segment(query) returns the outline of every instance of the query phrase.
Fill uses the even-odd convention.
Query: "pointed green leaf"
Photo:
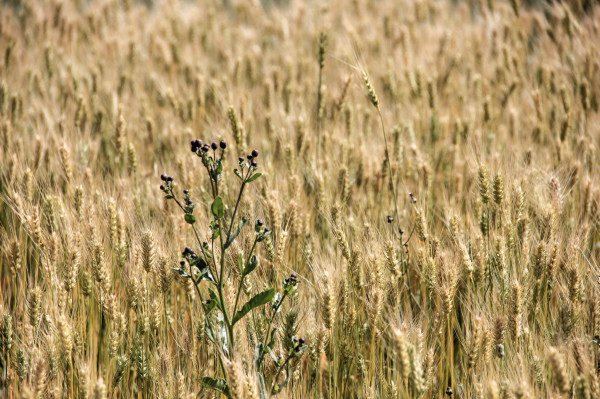
[[[205,261],[201,256],[196,256],[198,257],[193,258],[190,263],[191,265],[196,267],[201,271],[208,267],[207,263]]]
[[[243,180],[243,178],[239,170],[238,169],[234,169],[234,172],[237,177],[241,180]]]
[[[247,181],[247,183],[248,183],[252,182],[256,180],[263,175],[261,174],[263,173],[256,173],[252,175]]]
[[[165,195],[164,198],[168,200],[168,199],[172,199],[174,198],[173,195],[167,194],[169,195]]]
[[[211,237],[213,239],[215,239],[219,237],[220,235],[220,228],[216,228],[213,232],[213,233]]]
[[[222,379],[216,379],[209,377],[202,377],[201,381],[204,386],[219,392],[225,395],[226,397],[231,398],[230,390],[226,381]]]
[[[211,312],[215,307],[217,307],[221,310],[221,305],[219,299],[217,295],[213,290],[209,288],[210,302],[207,304],[206,311],[207,314]]]
[[[258,294],[249,300],[235,315],[233,319],[233,324],[234,324],[241,319],[254,308],[265,305],[271,301],[275,294],[275,289],[271,288]]]
[[[293,351],[291,355],[291,357],[300,357],[308,348],[308,346],[307,345],[303,345],[298,348],[298,349]]]
[[[258,259],[256,255],[252,255],[252,256],[248,264],[245,268],[243,274],[245,275],[244,276],[249,274],[257,267],[259,263]]]
[[[275,334],[277,330],[276,328],[272,328],[274,329],[272,330],[270,340],[267,346],[267,348],[269,351],[273,350],[273,349],[275,345]]]
[[[223,218],[224,214],[224,205],[221,197],[217,196],[214,200],[211,207],[211,211],[215,219],[219,219]]]
[[[240,233],[242,228],[244,227],[248,220],[246,218],[242,218],[240,222],[239,223],[237,230],[231,233],[230,237],[229,238],[226,242],[225,244],[225,248],[228,248],[239,234]]]
[[[195,216],[194,215],[190,213],[186,213],[184,219],[185,217],[185,221],[189,224],[194,224],[196,220]]]

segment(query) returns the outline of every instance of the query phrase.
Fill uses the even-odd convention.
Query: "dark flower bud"
[[[166,189],[164,185],[160,185],[160,189],[164,191]]]
[[[264,232],[266,233],[270,231],[271,230],[267,227],[265,227]]]
[[[186,199],[185,201],[186,205],[191,205],[192,203],[193,202],[189,199]]]
[[[225,149],[227,146],[227,144],[225,140],[224,140],[219,143],[221,144],[219,144],[221,149]]]
[[[194,139],[195,146],[199,148],[202,147],[203,144],[202,140],[198,139],[196,139],[195,141]]]
[[[259,153],[256,149],[253,149],[251,154],[254,158],[258,157]]]
[[[254,159],[253,158],[252,155],[248,154],[250,155],[247,155],[247,159],[250,160]]]
[[[240,164],[244,162],[244,158],[243,157],[239,157],[238,161],[239,161]]]
[[[196,152],[198,148],[197,144],[196,146],[196,141],[191,141],[191,150],[192,152]]]
[[[258,219],[256,223],[258,226],[263,226],[264,224],[263,220],[262,219]]]
[[[189,256],[193,259],[197,258],[197,255],[194,253],[193,253]]]
[[[185,266],[185,261],[180,261],[180,265],[183,266]]]
[[[161,174],[161,180],[166,181],[167,181],[167,177],[169,177],[165,174]]]
[[[257,167],[258,165],[256,161],[254,159],[251,163],[252,168],[253,167]]]
[[[391,224],[394,220],[395,219],[391,216],[387,216],[387,222]]]
[[[305,343],[306,342],[304,338],[299,338],[298,341],[301,345]]]
[[[218,148],[218,144],[215,142],[214,141],[211,145],[211,147],[214,151],[215,150]]]
[[[189,194],[189,190],[188,189],[184,189],[183,191],[184,195],[188,195]]]
[[[193,250],[189,247],[185,247],[184,252],[185,254],[189,253],[193,253]]]
[[[171,176],[168,176],[167,179],[168,182],[171,182],[175,179]]]
[[[205,241],[202,243],[203,247],[207,247],[208,245],[209,244]]]
[[[448,387],[446,391],[446,395],[450,397],[452,396],[453,392],[452,388],[450,387]]]
[[[210,147],[206,144],[202,147],[202,151],[207,152],[209,151]]]

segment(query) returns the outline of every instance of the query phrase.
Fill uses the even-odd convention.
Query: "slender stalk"
[[[270,392],[273,392],[273,390],[276,384],[277,384],[277,380],[282,370],[286,367],[289,362],[291,358],[291,357],[288,353],[288,355],[285,361],[284,362],[279,368],[273,380],[271,387]],[[288,378],[290,377],[285,377]]]
[[[212,340],[209,339],[215,346],[218,354],[221,350],[218,346],[215,340],[216,336],[212,327],[212,325],[209,320],[209,314],[206,309],[204,302],[202,299],[202,295],[199,289],[197,282],[192,278],[192,281],[195,287],[200,300],[201,306],[204,312],[206,319],[206,324],[208,327],[213,338]],[[226,372],[221,356],[217,356],[219,360],[223,374],[226,375]]]
[[[238,208],[241,201],[242,194],[248,179],[250,176],[252,168],[250,167],[249,166],[246,176],[244,177],[242,171],[242,176],[243,178],[242,183],[234,209],[228,231],[227,236],[227,240],[225,241],[229,241],[231,233],[232,228],[235,222],[235,219]]]
[[[397,199],[397,195],[394,176],[393,175],[393,171],[391,165],[391,159],[389,153],[388,141],[383,118],[379,105],[376,106],[376,107],[380,121],[383,135],[384,139],[385,150],[385,154],[387,161],[389,175],[392,188],[394,201],[395,211],[395,220],[398,220],[399,215]]]
[[[238,289],[233,309],[233,312],[234,316],[237,311],[237,306],[238,304],[243,282],[244,275],[242,272],[242,275]],[[256,237],[247,259],[243,266],[248,264],[251,256],[254,251],[256,244],[258,241],[258,237]]]
[[[275,318],[278,313],[278,311],[287,295],[287,294],[284,290],[284,294],[276,307],[273,312],[273,316],[270,318],[267,331],[263,345],[263,347],[265,347],[267,343],[271,329],[273,323]]]

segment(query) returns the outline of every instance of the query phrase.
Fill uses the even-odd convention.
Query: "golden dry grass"
[[[159,1],[152,7],[133,1],[28,1],[0,9],[0,397],[184,398],[216,396],[199,381],[204,376],[226,378],[232,397],[259,397],[257,370],[269,383],[290,379],[277,396],[295,398],[442,398],[451,392],[457,398],[600,398],[600,262],[600,61],[600,9],[593,1],[527,5],[514,1],[384,1],[362,0],[260,5],[259,1],[233,1],[227,8],[218,1]],[[208,237],[212,196],[200,160],[189,151],[189,141],[228,140],[222,193],[229,216],[240,186],[232,171],[238,156],[258,148],[262,177],[246,190],[239,211],[252,222],[261,217],[274,233],[256,248],[261,265],[242,282],[236,268],[238,253],[249,253],[253,235],[240,235],[223,264],[233,274],[222,294],[231,304],[241,283],[243,301],[271,286],[282,291],[282,281],[293,272],[299,276],[298,294],[285,303],[276,321],[275,356],[286,356],[292,336],[305,337],[309,350],[280,375],[271,357],[261,371],[252,366],[255,345],[265,341],[266,322],[257,309],[235,328],[236,357],[221,364],[205,328],[205,315],[193,283],[174,272],[184,248],[196,240],[178,208],[159,190],[161,172],[174,175],[178,190],[188,187],[198,207],[195,213],[200,236]]]

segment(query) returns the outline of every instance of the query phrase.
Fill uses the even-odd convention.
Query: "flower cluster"
[[[167,193],[173,189],[175,184],[174,183],[174,178],[165,174],[161,174],[161,180],[165,183],[160,185],[160,189],[164,192]]]

